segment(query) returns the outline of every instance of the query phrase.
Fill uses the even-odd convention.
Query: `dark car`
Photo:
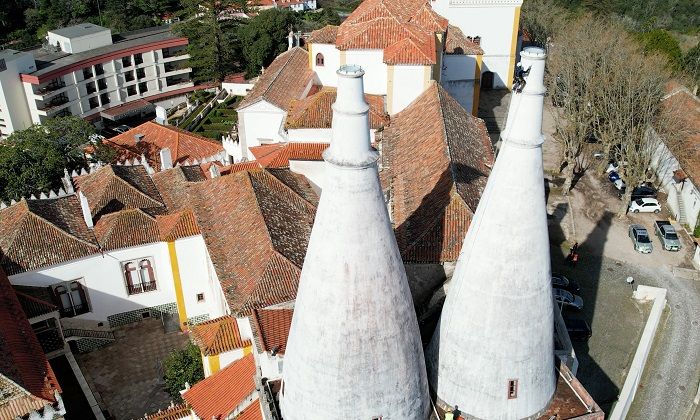
[[[583,319],[567,318],[563,318],[571,341],[587,341],[591,337],[592,333],[591,329],[587,322]]]
[[[566,290],[574,294],[578,294],[580,291],[580,285],[575,281],[571,280],[563,275],[559,274],[552,274],[552,287]]]
[[[632,192],[631,197],[631,201],[635,201],[641,198],[657,198],[657,190],[650,186],[642,185],[635,188]]]

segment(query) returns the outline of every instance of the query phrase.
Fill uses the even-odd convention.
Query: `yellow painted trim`
[[[176,296],[176,300],[180,325],[184,326],[187,320],[187,316],[181,278],[180,276],[178,260],[175,246],[175,242],[168,242],[168,249],[169,253],[174,286]]]
[[[252,346],[247,346],[243,348],[243,355],[244,357],[252,353]]]
[[[432,70],[432,66],[424,66],[424,90],[426,90],[429,86],[431,79]]]
[[[480,92],[481,73],[482,63],[482,55],[477,55],[476,59],[473,90],[472,111],[473,117],[478,115],[479,102]]]
[[[512,35],[510,56],[508,72],[508,80],[507,85],[510,90],[512,87],[515,63],[517,43],[517,38],[519,26],[520,12],[520,6],[516,6],[514,13],[513,28]]]
[[[211,374],[213,375],[214,374],[220,370],[220,361],[218,353],[217,355],[212,355],[208,356],[208,360]]]
[[[391,115],[393,110],[392,101],[393,103],[393,93],[394,73],[395,67],[392,65],[387,65],[387,110],[388,114]]]
[[[340,51],[340,64],[341,66],[346,64],[346,51],[342,50],[344,51]]]
[[[309,43],[308,46],[309,65],[309,69],[313,69],[313,58],[312,47],[312,43]]]
[[[443,33],[436,33],[436,63],[433,68],[433,79],[440,82],[441,78],[442,65],[443,37]]]

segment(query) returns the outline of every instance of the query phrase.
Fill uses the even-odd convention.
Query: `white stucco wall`
[[[229,83],[223,82],[221,85],[222,89],[226,90],[229,94],[233,95],[242,96],[246,96],[249,90],[252,89],[253,85],[252,83]]]
[[[218,298],[220,286],[208,271],[209,259],[203,237],[200,235],[177,240],[175,244],[186,312],[188,318],[207,314],[211,319],[224,315]],[[204,302],[198,302],[196,296],[200,293],[204,293]]]
[[[519,16],[519,7],[523,0],[489,0],[485,1],[471,0],[438,0],[430,3],[434,10],[441,15],[449,18],[450,23],[460,28],[466,36],[481,36],[481,46],[484,52],[482,72],[489,71],[494,72],[494,87],[505,87],[512,76],[511,59],[511,54],[513,50],[513,33],[518,29],[515,23],[516,15]]]
[[[260,352],[262,353],[255,352],[256,365],[260,371],[260,376],[273,380],[278,379],[282,376],[283,366],[283,355],[270,356],[272,355],[268,352]]]
[[[315,192],[320,195],[320,193],[323,187],[323,181],[325,172],[324,161],[312,161],[290,160],[289,167],[292,172],[298,173],[303,175],[307,178]]]
[[[4,122],[5,127],[0,127],[0,132],[4,135],[10,134],[14,131],[24,129],[28,127],[32,124],[32,120],[24,90],[23,83],[20,79],[20,73],[30,73],[36,71],[36,65],[33,56],[27,53],[8,50],[0,51],[0,60],[4,60],[5,70],[0,71],[0,117]]]
[[[673,172],[682,168],[679,162],[673,155],[663,142],[660,142],[652,161],[652,164],[660,181],[661,186],[667,194],[667,204],[673,216],[677,221],[680,217],[680,208],[682,203],[688,225],[692,231],[697,224],[700,213],[700,192],[689,177],[681,183],[676,183],[673,179]]]
[[[59,265],[11,276],[10,280],[12,284],[18,285],[46,287],[64,281],[80,279],[85,289],[91,311],[74,318],[99,322],[106,322],[108,316],[138,309],[169,303],[176,301],[173,279],[167,246],[164,242],[106,252],[102,254],[75,260]],[[153,267],[156,279],[157,290],[128,296],[126,282],[122,273],[121,262],[152,256],[154,263]]]
[[[431,66],[406,65],[395,65],[390,67],[390,74],[393,74],[386,89],[391,89],[390,102],[388,105],[388,111],[390,115],[396,114],[405,108],[426,89],[431,78]]]
[[[248,159],[255,159],[249,149],[251,147],[258,146],[264,143],[275,142],[279,142],[284,140],[281,134],[283,128],[282,125],[286,115],[285,111],[263,100],[238,111],[239,123],[239,137],[241,140],[241,146],[244,152],[248,154]]]
[[[473,109],[475,75],[477,60],[476,56],[470,55],[445,55],[443,59],[443,66],[441,84],[466,110],[472,113]]]
[[[368,94],[376,94],[383,95],[387,94],[387,65],[383,63],[383,50],[375,50],[367,49],[365,50],[349,50],[345,51],[345,59],[343,64],[360,65],[365,72],[364,85],[364,92]]]
[[[50,31],[48,33],[48,43],[53,46],[56,46],[58,42],[62,51],[74,54],[105,46],[112,44],[111,30],[105,28],[104,30],[89,35],[74,37],[71,38],[59,35]]]
[[[312,70],[315,71],[319,82],[324,86],[337,86],[337,78],[336,71],[340,65],[340,53],[333,44],[327,44],[311,43],[309,46],[309,54],[311,58]],[[319,52],[324,55],[324,66],[316,66],[316,57]]]
[[[304,128],[300,129],[287,129],[287,138],[289,142],[310,142],[314,143],[323,142],[330,143],[331,135],[331,128],[324,129],[312,128]]]

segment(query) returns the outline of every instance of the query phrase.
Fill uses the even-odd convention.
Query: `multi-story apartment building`
[[[16,130],[23,129],[34,123],[40,123],[50,116],[75,115],[92,120],[99,119],[101,111],[141,99],[153,101],[185,93],[194,89],[186,49],[188,38],[174,36],[168,27],[151,28],[112,36],[109,29],[88,23],[48,32],[46,46],[29,52],[0,51],[0,138],[5,137]]]

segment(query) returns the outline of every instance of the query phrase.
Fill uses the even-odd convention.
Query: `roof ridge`
[[[68,232],[62,229],[44,217],[40,216],[33,212],[29,211],[29,214],[43,222],[47,223],[50,227],[62,233],[63,235],[68,236],[76,240],[89,245],[99,250],[99,245],[91,243]]]
[[[249,185],[249,190],[252,194],[256,204],[254,211],[258,214],[262,221],[262,223],[265,227],[265,233],[267,238],[268,248],[270,250],[275,251],[274,243],[270,231],[268,224],[262,210],[261,206],[261,202],[255,187],[253,183],[252,177],[253,173],[249,170],[245,170],[240,172],[245,174],[244,176],[245,182]],[[267,171],[256,171],[256,173],[261,172],[265,172]]]
[[[299,47],[293,47],[293,48],[283,53],[282,55],[286,54],[285,61],[275,73],[272,78],[272,80],[266,88],[261,94],[258,98],[265,98],[265,97],[277,80],[280,75],[283,71],[289,64],[291,62],[295,52],[299,50],[306,51]]]
[[[165,207],[165,204],[161,201],[158,201],[144,192],[142,191],[137,187],[133,185],[126,180],[122,178],[115,174],[114,178],[119,181],[126,185],[130,188],[135,190],[140,194],[153,202],[157,203],[160,207],[161,206]],[[156,187],[155,189],[158,193],[160,196],[160,193]],[[149,178],[150,180],[150,175]],[[162,200],[162,196],[161,199]]]
[[[453,185],[456,184],[456,175],[452,157],[450,140],[448,137],[446,126],[446,121],[443,109],[443,99],[444,95],[442,95],[439,85],[436,84],[431,81],[432,85],[435,85],[436,92],[438,99],[438,110],[439,110],[443,136],[446,145],[445,149],[447,154],[449,164],[448,164]]]

